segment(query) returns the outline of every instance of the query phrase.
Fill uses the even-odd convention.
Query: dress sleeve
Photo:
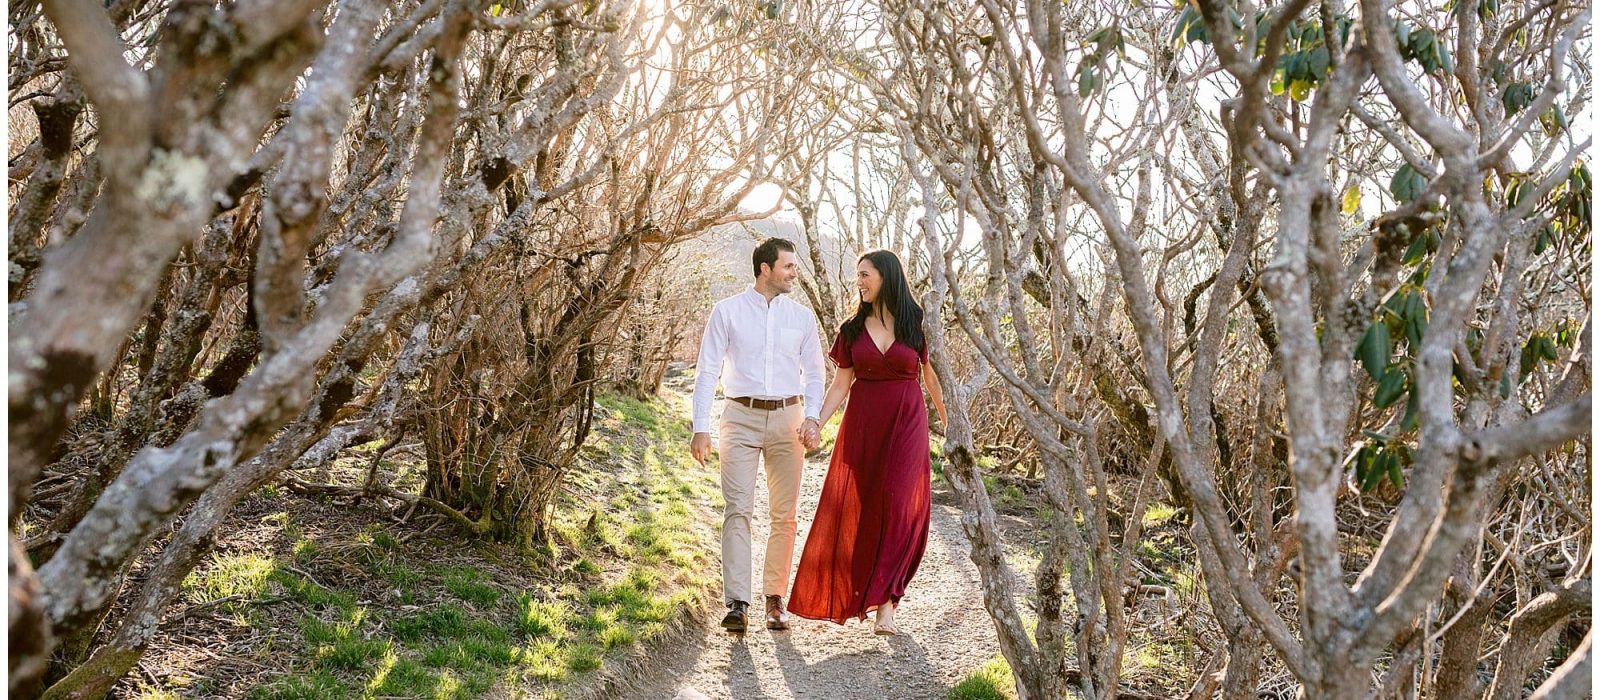
[[[928,345],[926,339],[919,350],[918,348],[919,364],[919,368],[922,366],[927,364],[929,360],[929,354]]]
[[[853,361],[848,344],[843,333],[841,332],[836,334],[836,339],[828,355],[838,368],[849,368],[853,366]]]

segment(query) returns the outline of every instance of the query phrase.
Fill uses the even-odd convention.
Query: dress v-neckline
[[[891,341],[887,349],[878,346],[876,340],[872,335],[870,329],[863,327],[863,330],[867,336],[870,344],[876,349],[881,357],[886,357],[888,349],[893,349],[892,348],[897,339],[891,337]]]

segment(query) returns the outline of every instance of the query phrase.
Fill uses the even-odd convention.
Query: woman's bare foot
[[[894,622],[894,610],[898,605],[891,603],[878,606],[874,623],[874,634],[882,636],[891,636],[900,634]]]

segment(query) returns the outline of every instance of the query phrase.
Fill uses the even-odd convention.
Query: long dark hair
[[[921,354],[926,346],[922,328],[923,312],[910,288],[899,259],[892,251],[878,250],[863,254],[857,261],[868,261],[879,272],[882,282],[876,299],[894,318],[894,330],[896,339]],[[853,343],[865,330],[865,322],[873,314],[874,304],[862,301],[853,317],[843,323],[840,330],[847,343]]]

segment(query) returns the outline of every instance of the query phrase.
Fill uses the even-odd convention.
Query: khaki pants
[[[796,432],[805,420],[802,403],[770,411],[751,408],[730,400],[725,403],[720,422],[718,446],[721,469],[721,485],[725,504],[721,543],[724,599],[751,602],[751,520],[754,508],[758,463],[764,454],[769,497],[770,533],[766,543],[763,595],[787,595],[797,524],[797,505],[804,464],[804,449]]]

